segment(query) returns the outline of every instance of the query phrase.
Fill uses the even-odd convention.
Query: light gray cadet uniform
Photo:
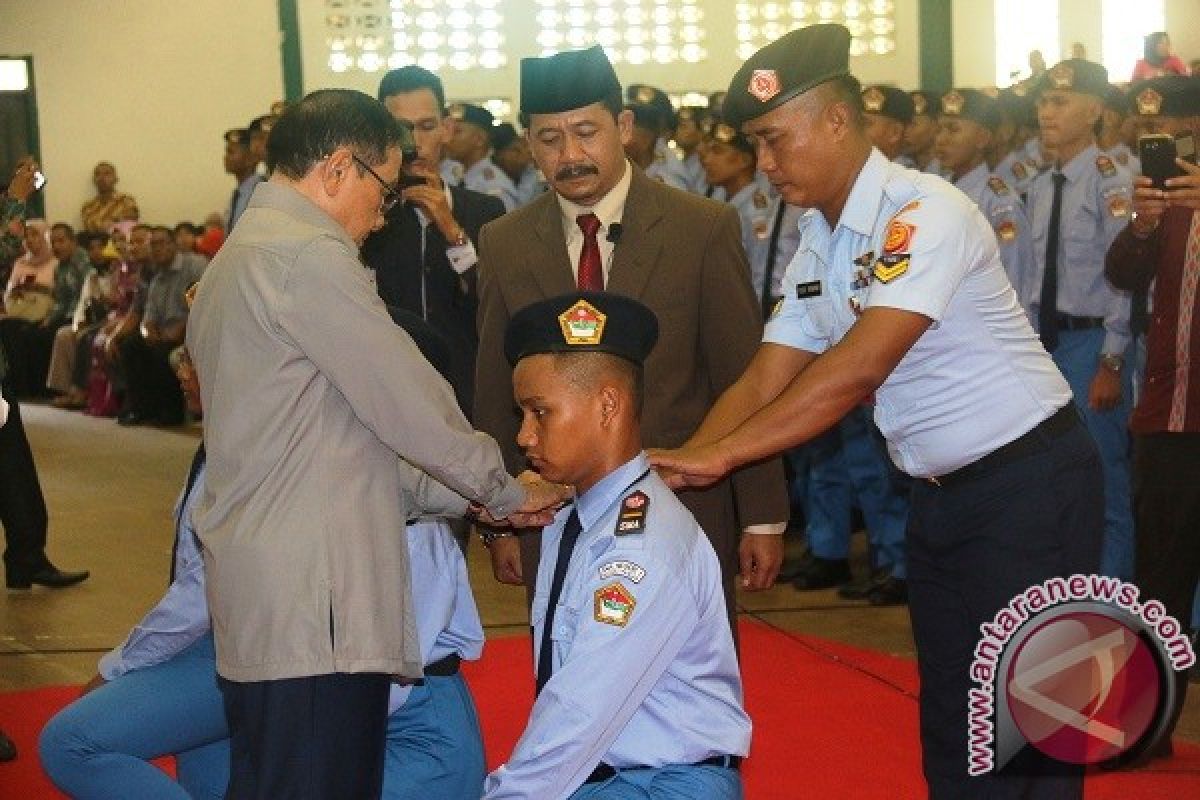
[[[747,754],[752,726],[742,706],[742,683],[726,614],[719,563],[709,541],[690,513],[651,469],[642,452],[591,487],[542,531],[542,550],[532,610],[535,654],[547,634],[553,638],[552,675],[536,699],[527,727],[508,761],[487,777],[485,800],[556,800],[567,797],[646,797],[635,788],[650,780],[664,792],[673,786],[679,797],[730,798],[741,797],[739,774],[732,769],[697,765],[712,756]],[[560,541],[569,519],[577,513],[581,529],[567,568],[552,631],[543,630]],[[583,784],[600,762],[616,769],[617,775],[606,782]]]
[[[687,191],[691,190],[690,179],[688,174],[677,154],[667,144],[666,140],[661,137],[656,141],[654,160],[644,171],[647,176],[673,187]]]
[[[955,182],[956,186],[974,201],[991,224],[996,235],[1001,259],[1010,280],[1019,297],[1029,295],[1029,289],[1020,285],[1020,280],[1028,280],[1034,265],[1033,241],[1030,225],[1020,198],[1011,186],[997,174],[989,172],[986,163],[982,163]]]
[[[462,184],[467,189],[496,197],[503,202],[506,211],[511,211],[521,205],[520,196],[516,186],[508,175],[496,165],[489,154],[475,163],[465,171]]]
[[[465,170],[463,166],[459,161],[448,158],[444,158],[439,166],[440,177],[445,184],[449,186],[461,186],[464,180]]]

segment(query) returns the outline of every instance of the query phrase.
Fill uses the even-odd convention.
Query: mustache
[[[586,164],[566,166],[555,173],[555,180],[562,181],[593,175],[598,175],[598,169],[594,166]]]

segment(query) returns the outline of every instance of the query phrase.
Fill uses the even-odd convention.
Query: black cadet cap
[[[724,100],[722,116],[728,124],[737,127],[774,109],[820,84],[849,75],[849,52],[851,36],[845,26],[834,24],[818,24],[794,30],[762,48],[749,58],[734,75]]]
[[[1037,119],[1036,108],[1031,98],[1026,94],[1017,92],[1015,86],[999,90],[997,97],[1002,114],[1007,117],[1016,125],[1028,127],[1037,127]]]
[[[750,154],[756,154],[755,148],[748,137],[743,134],[736,128],[724,122],[719,118],[713,118],[710,125],[704,133],[707,140],[731,145],[737,149]]]
[[[942,117],[968,119],[994,131],[999,125],[1002,119],[1001,108],[998,100],[981,91],[974,89],[953,89],[940,98],[940,113]]]
[[[675,109],[668,96],[664,91],[656,87],[645,84],[632,84],[627,87],[625,92],[627,107],[641,106],[652,110],[655,117],[659,126],[664,129],[674,128],[675,122]]]
[[[907,125],[911,122],[914,114],[914,105],[911,96],[903,90],[888,86],[875,85],[864,88],[861,94],[865,112],[879,114],[899,121]]]
[[[491,112],[481,106],[468,103],[453,103],[447,110],[448,116],[476,126],[489,133],[494,123],[494,117]]]
[[[1194,76],[1190,77],[1167,75],[1134,84],[1130,89],[1130,101],[1133,113],[1141,117],[1153,117],[1157,116],[1180,117],[1200,116],[1200,77]]]
[[[238,145],[245,146],[249,145],[249,132],[245,129],[229,129],[224,134],[224,138],[225,142]]]
[[[493,149],[497,151],[502,151],[514,143],[519,136],[515,128],[511,123],[504,122],[492,127],[489,133],[490,142]]]
[[[910,90],[909,95],[913,102],[914,110],[914,116],[922,115],[932,117],[936,117],[939,111],[940,105],[940,97],[937,93],[926,90]]]
[[[524,357],[544,353],[598,352],[618,356],[641,365],[655,346],[658,336],[658,321],[654,313],[640,302],[622,295],[605,292],[576,292],[532,304],[518,311],[510,320],[505,331],[504,352],[510,363],[515,364]]]
[[[1107,98],[1110,88],[1107,71],[1102,65],[1083,59],[1066,59],[1045,72],[1035,88],[1035,95],[1048,90],[1066,90],[1091,95],[1103,100]]]
[[[566,51],[547,57],[530,57],[521,60],[520,93],[520,111],[527,114],[556,113],[578,109],[603,100],[613,94],[620,94],[621,86],[615,72],[602,47],[598,45],[584,50]]]

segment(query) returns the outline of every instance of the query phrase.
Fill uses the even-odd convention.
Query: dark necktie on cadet
[[[577,223],[584,235],[584,240],[579,259],[577,275],[577,288],[582,291],[602,291],[604,287],[604,279],[597,235],[601,224],[599,219],[594,213],[582,214],[576,218]]]
[[[1039,319],[1040,337],[1047,352],[1053,352],[1058,345],[1058,322],[1057,299],[1058,277],[1058,259],[1063,188],[1066,178],[1065,174],[1056,171],[1052,175],[1054,190],[1050,219],[1048,224],[1044,275],[1040,294]]]
[[[183,519],[188,507],[188,500],[193,490],[200,471],[206,460],[206,451],[202,442],[194,456],[191,464],[184,492],[180,501],[180,505],[176,519],[176,535],[172,550],[169,584],[174,582],[176,575],[176,562],[179,544],[179,537],[178,533],[182,526]]]
[[[536,690],[538,694],[550,679],[553,669],[553,633],[556,607],[559,601],[572,553],[581,531],[581,524],[576,510],[573,509],[564,528],[560,541],[544,621],[538,659]]]
[[[240,183],[239,186],[235,188],[232,194],[229,209],[226,235],[231,232],[236,221],[235,215],[240,194]]]

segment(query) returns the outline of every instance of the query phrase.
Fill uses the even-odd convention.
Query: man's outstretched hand
[[[672,450],[660,449],[649,449],[648,453],[650,462],[657,470],[661,478],[674,490],[693,488],[703,488],[717,482],[730,471],[729,461],[717,445],[704,445],[702,446],[686,446]]]

